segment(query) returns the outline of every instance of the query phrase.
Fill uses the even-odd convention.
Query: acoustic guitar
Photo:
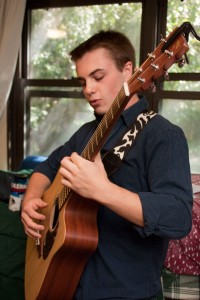
[[[47,217],[43,223],[45,229],[42,233],[42,238],[35,243],[34,239],[28,237],[26,253],[25,274],[25,294],[26,300],[53,300],[57,299],[62,300],[71,300],[74,294],[84,268],[89,258],[94,252],[98,244],[98,236],[97,221],[98,203],[89,199],[84,199],[80,196],[61,184],[61,176],[58,172],[51,186],[43,195],[43,200],[48,203],[47,207],[40,212]],[[98,152],[100,151],[105,141],[131,97],[135,93],[146,90],[176,62],[180,62],[185,54],[189,49],[184,33],[180,31],[180,28],[176,28],[172,32],[166,39],[162,39],[157,48],[150,54],[145,61],[132,76],[128,82],[124,84],[110,108],[103,118],[83,151],[82,156],[86,159],[93,161]]]

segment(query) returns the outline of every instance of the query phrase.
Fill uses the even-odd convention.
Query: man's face
[[[132,65],[130,62],[126,64],[123,70],[121,71],[118,70],[114,62],[109,55],[109,51],[103,48],[98,48],[87,53],[80,59],[76,61],[76,69],[78,78],[82,86],[84,95],[88,102],[93,108],[97,114],[102,115],[106,113],[110,107],[114,99],[115,99],[123,84],[126,80],[127,82],[130,77],[132,72]]]

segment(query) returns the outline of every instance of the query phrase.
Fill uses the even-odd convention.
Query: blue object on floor
[[[45,160],[46,160],[47,157],[43,156],[39,156],[33,155],[32,156],[28,156],[23,160],[20,168],[23,169],[34,169],[37,165]]]

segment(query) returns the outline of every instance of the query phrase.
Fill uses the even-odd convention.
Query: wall
[[[7,110],[5,109],[2,116],[1,115],[0,122],[0,170],[7,170]]]

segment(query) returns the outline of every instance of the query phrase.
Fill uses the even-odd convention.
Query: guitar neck
[[[112,104],[110,108],[105,114],[102,119],[86,146],[81,155],[84,158],[88,160],[93,161],[98,152],[100,151],[107,138],[117,121],[119,117],[123,111],[125,107],[131,98],[133,94],[132,93],[129,97],[125,95],[124,87],[123,86],[115,99]]]

